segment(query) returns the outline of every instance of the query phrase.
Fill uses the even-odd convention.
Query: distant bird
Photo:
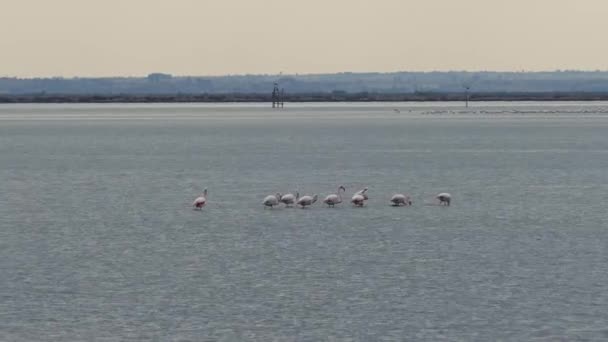
[[[436,196],[436,197],[439,201],[439,204],[442,205],[450,206],[451,200],[451,194],[447,193],[441,193]]]
[[[206,205],[207,199],[206,200],[207,194],[207,189],[204,189],[204,191],[202,195],[194,200],[193,205],[194,209],[197,210],[202,210],[202,208]]]
[[[304,208],[313,204],[317,201],[318,197],[317,195],[312,196],[306,195],[304,196],[303,196],[297,200],[297,204],[301,206],[301,208]]]
[[[356,192],[355,195],[362,195],[364,198],[364,200],[368,200],[368,197],[366,193],[368,189],[366,186],[365,188],[361,190]]]
[[[412,204],[412,202],[410,196],[408,196],[401,194],[397,194],[393,195],[390,201],[393,203],[393,206],[402,206],[400,205],[407,206],[411,206]]]
[[[275,194],[277,195],[270,195],[264,198],[263,202],[264,206],[264,208],[269,207],[272,209],[273,207],[278,205],[281,198],[281,194],[279,193]]]
[[[330,207],[334,207],[336,203],[337,204],[342,203],[342,200],[341,191],[345,192],[345,190],[344,186],[340,186],[338,189],[337,194],[331,194],[326,197],[322,202],[326,204]]]
[[[365,201],[364,195],[356,194],[351,198],[351,203],[353,203],[353,205],[361,207],[364,205]]]
[[[366,193],[368,189],[367,190],[367,187],[362,190],[356,192],[351,199],[351,203],[356,206],[362,207],[365,203],[366,200],[368,200],[368,197]]]
[[[295,196],[292,194],[291,193],[283,195],[280,199],[280,202],[285,204],[286,207],[290,207],[291,205],[295,204],[299,197],[299,192],[297,192]]]

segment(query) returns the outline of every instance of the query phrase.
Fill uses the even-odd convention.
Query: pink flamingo
[[[202,195],[194,200],[193,205],[194,209],[197,210],[202,210],[202,208],[206,205],[207,199],[206,200],[207,194],[207,189],[204,189],[203,195]]]
[[[400,205],[406,206],[410,206],[412,205],[412,201],[410,197],[410,196],[405,195],[401,194],[395,194],[390,200],[393,204],[391,205],[396,206],[402,206]]]
[[[308,195],[300,197],[297,202],[297,205],[301,206],[302,209],[307,208],[305,207],[310,206],[316,202],[318,198],[318,197],[316,194],[312,197]]]
[[[289,193],[284,195],[280,198],[280,202],[285,204],[285,207],[291,207],[299,198],[299,192],[296,192],[296,193],[295,197],[293,194]]]
[[[436,197],[439,201],[439,204],[442,205],[450,206],[451,200],[451,194],[447,193],[441,193],[436,196]]]
[[[363,196],[364,200],[368,200],[369,199],[367,193],[366,193],[368,189],[366,186],[365,188],[356,192],[355,195],[359,195]]]
[[[340,186],[338,189],[337,194],[331,194],[326,197],[322,202],[328,205],[328,207],[334,207],[336,203],[337,204],[342,203],[341,189],[344,193],[346,191],[345,190],[344,186]]]
[[[265,197],[263,201],[264,207],[265,208],[270,207],[271,209],[275,206],[278,206],[280,202],[281,196],[280,192],[275,195],[270,195]]]

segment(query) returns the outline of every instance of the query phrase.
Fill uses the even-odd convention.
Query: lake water
[[[454,341],[559,341],[608,340],[608,103],[475,103],[467,110],[460,104],[289,104],[281,111],[262,105],[1,105],[0,113],[0,341]],[[346,203],[330,210],[318,202],[310,209],[263,209],[262,198],[274,192],[328,195],[340,185],[347,187],[347,196],[367,185],[370,199],[365,208],[354,208]],[[412,195],[413,207],[391,208],[387,200],[398,191]],[[435,194],[446,191],[454,195],[451,208],[432,205]],[[209,203],[202,212],[193,211],[190,204],[207,187]]]

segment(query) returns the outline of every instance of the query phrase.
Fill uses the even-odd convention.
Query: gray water
[[[608,216],[606,208],[608,185],[608,103],[587,104],[477,103],[467,111],[459,104],[292,104],[276,112],[263,105],[2,105],[0,113],[0,341],[386,341],[409,340],[447,341],[608,340]],[[263,209],[262,198],[274,192],[328,195],[340,185],[347,187],[347,196],[367,185],[370,199],[365,208],[354,208],[346,203],[329,210],[319,202],[310,209]],[[408,208],[389,207],[388,198],[396,192],[410,193],[415,204]],[[189,206],[205,187],[209,189],[208,206],[198,213]],[[454,195],[451,208],[432,205],[435,194],[446,191]]]

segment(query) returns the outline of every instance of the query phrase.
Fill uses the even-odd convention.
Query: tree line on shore
[[[174,76],[169,74],[153,73],[145,77],[61,78],[30,78],[0,77],[0,95],[26,95],[44,99],[46,95],[86,96],[122,97],[131,96],[138,98],[154,95],[163,97],[174,96],[178,98],[195,95],[199,98],[212,98],[215,94],[222,98],[249,98],[271,93],[275,82],[289,94],[296,94],[300,97],[319,98],[341,97],[366,98],[360,94],[383,94],[374,96],[386,97],[390,96],[416,98],[424,94],[433,93],[432,97],[437,97],[439,93],[449,96],[462,92],[468,87],[472,92],[493,94],[502,93],[599,93],[608,92],[608,71],[502,72],[453,72],[403,72],[381,73],[350,73],[294,75],[238,75],[216,76]]]
[[[37,94],[0,95],[0,103],[218,103],[241,102],[272,102],[271,94],[261,93],[235,93],[213,94],[80,94],[50,94],[41,93]],[[424,92],[408,93],[373,93],[369,92],[349,93],[341,92],[286,94],[283,99],[286,102],[402,102],[445,101],[465,101],[467,95],[462,92],[442,93]],[[608,92],[534,92],[504,93],[475,92],[468,94],[470,101],[608,101]]]

